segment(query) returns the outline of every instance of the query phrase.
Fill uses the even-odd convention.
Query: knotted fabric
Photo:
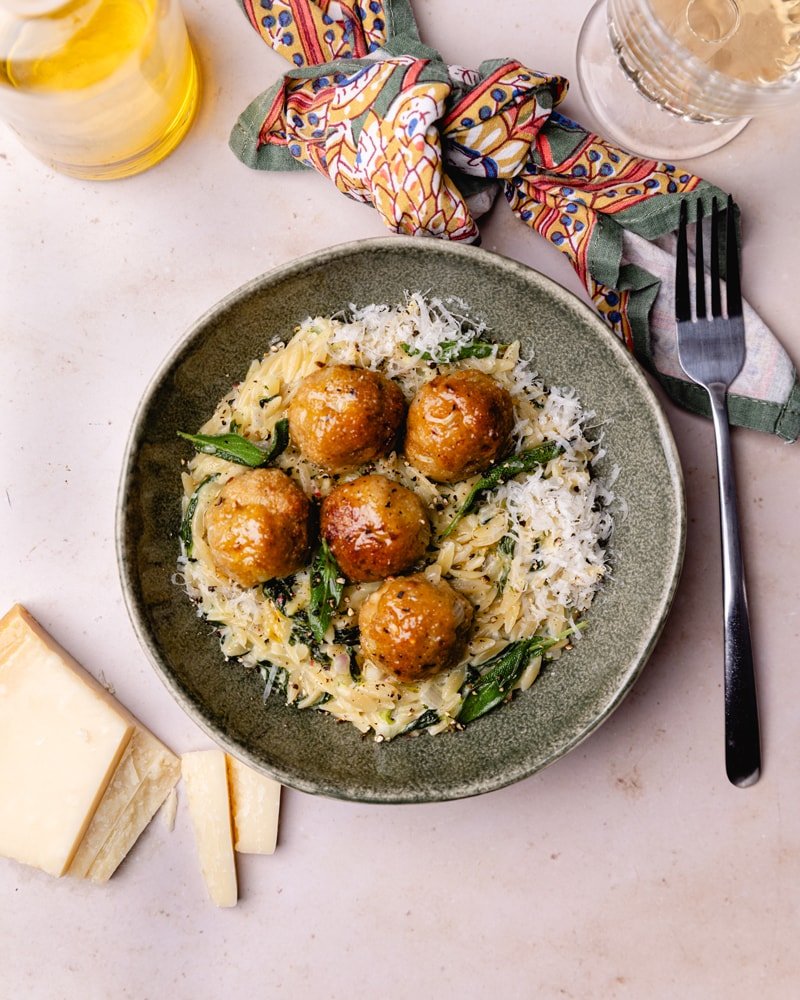
[[[364,0],[359,5],[332,0],[237,0],[261,38],[296,67],[248,106],[232,131],[231,148],[250,167],[269,170],[315,168],[352,199],[373,205],[391,231],[474,243],[479,239],[477,222],[501,190],[515,215],[569,258],[600,315],[676,401],[696,412],[709,414],[706,393],[687,379],[678,365],[672,304],[674,238],[681,200],[687,196],[710,216],[713,198],[723,205],[727,194],[678,165],[632,156],[556,111],[569,89],[566,79],[535,71],[512,59],[487,61],[476,70],[446,65],[437,52],[420,42],[408,0]],[[730,421],[795,440],[800,432],[800,388],[790,359],[758,316],[746,307],[747,361],[729,396]]]

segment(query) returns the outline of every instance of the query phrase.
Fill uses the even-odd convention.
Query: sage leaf
[[[213,455],[227,461],[253,468],[263,467],[274,461],[286,448],[289,442],[288,419],[282,419],[276,423],[270,442],[266,447],[262,447],[236,433],[217,435],[190,434],[178,431],[178,436],[190,442],[198,452]]]
[[[427,728],[434,725],[440,721],[440,716],[434,709],[426,709],[415,719],[402,730],[400,735]]]
[[[203,479],[193,492],[189,500],[180,524],[179,536],[184,548],[184,553],[187,559],[192,559],[193,553],[193,532],[192,528],[194,516],[197,508],[201,492],[205,485],[217,478],[216,473]]]
[[[484,665],[484,672],[470,687],[463,701],[457,717],[458,721],[463,724],[471,722],[490,711],[504,700],[532,658],[540,655],[547,649],[559,642],[560,638],[544,637],[534,637],[513,642]]]
[[[490,356],[497,346],[491,342],[477,341],[464,342],[458,341],[442,341],[433,352],[421,352],[408,343],[402,343],[401,347],[408,356],[419,356],[421,360],[430,361],[439,364],[446,364],[469,358],[485,358]]]
[[[554,442],[545,442],[535,448],[520,452],[498,463],[481,476],[469,492],[465,500],[440,538],[444,539],[450,535],[460,521],[472,510],[480,496],[524,472],[531,472],[537,467],[545,464],[561,453],[563,449]]]
[[[344,590],[344,578],[326,541],[322,540],[311,567],[311,591],[307,614],[308,624],[314,637],[318,643],[324,642],[326,632],[333,616],[339,606]]]

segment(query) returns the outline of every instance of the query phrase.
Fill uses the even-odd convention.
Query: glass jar
[[[9,124],[29,151],[59,171],[81,178],[106,179],[129,176],[159,162],[180,142],[191,124],[198,102],[198,74],[178,0],[0,0],[0,116]]]

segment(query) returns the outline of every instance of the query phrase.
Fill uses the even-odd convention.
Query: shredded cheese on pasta
[[[401,454],[393,454],[356,473],[331,476],[306,461],[291,445],[276,461],[311,497],[324,498],[337,483],[368,471],[380,473],[415,491],[429,507],[434,541],[424,571],[433,582],[443,578],[472,602],[476,616],[465,662],[414,685],[388,677],[358,651],[354,670],[348,646],[340,640],[341,630],[356,625],[359,607],[379,583],[347,585],[341,606],[321,650],[297,629],[293,618],[309,601],[308,571],[296,575],[291,597],[281,606],[260,587],[243,589],[216,570],[205,538],[205,512],[225,483],[245,469],[213,455],[197,454],[183,473],[184,513],[194,494],[191,559],[181,554],[178,578],[202,615],[219,630],[222,653],[262,672],[269,691],[282,679],[287,701],[301,708],[317,707],[381,739],[391,739],[432,710],[438,720],[426,728],[433,734],[455,726],[470,665],[477,668],[513,641],[536,634],[558,637],[581,619],[608,571],[605,543],[612,530],[610,486],[592,475],[592,464],[603,452],[586,434],[587,414],[571,389],[545,387],[527,360],[519,358],[519,343],[497,344],[482,357],[469,357],[451,364],[436,364],[443,345],[461,347],[485,338],[484,326],[469,322],[438,301],[414,294],[402,306],[370,305],[343,317],[307,318],[285,344],[274,345],[263,358],[253,361],[243,381],[226,394],[200,432],[217,435],[233,430],[257,443],[267,441],[301,380],[327,364],[352,364],[378,370],[395,380],[409,401],[425,381],[452,368],[476,368],[492,376],[509,390],[515,407],[514,450],[530,449],[545,441],[556,441],[564,451],[550,462],[487,493],[444,542],[437,542],[477,477],[455,484],[435,484],[406,462]],[[535,657],[515,685],[524,691],[536,679],[541,660]],[[558,656],[564,640],[547,654]]]

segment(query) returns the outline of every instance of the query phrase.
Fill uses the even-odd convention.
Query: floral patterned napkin
[[[556,111],[569,86],[565,79],[535,71],[510,58],[488,61],[475,70],[446,65],[436,51],[421,43],[408,0],[237,0],[261,38],[294,66],[278,83],[255,99],[240,117],[231,134],[231,149],[251,168],[271,170],[311,168],[329,177],[344,195],[373,205],[393,232],[472,242],[480,239],[477,223],[501,191],[517,217],[568,256],[600,315],[679,404],[708,416],[706,392],[687,380],[677,362],[672,295],[675,231],[681,198],[687,197],[709,216],[713,197],[723,205],[727,194],[679,166],[631,156]],[[731,422],[795,440],[800,432],[800,388],[792,361],[760,318],[747,306],[747,361],[728,398]]]

